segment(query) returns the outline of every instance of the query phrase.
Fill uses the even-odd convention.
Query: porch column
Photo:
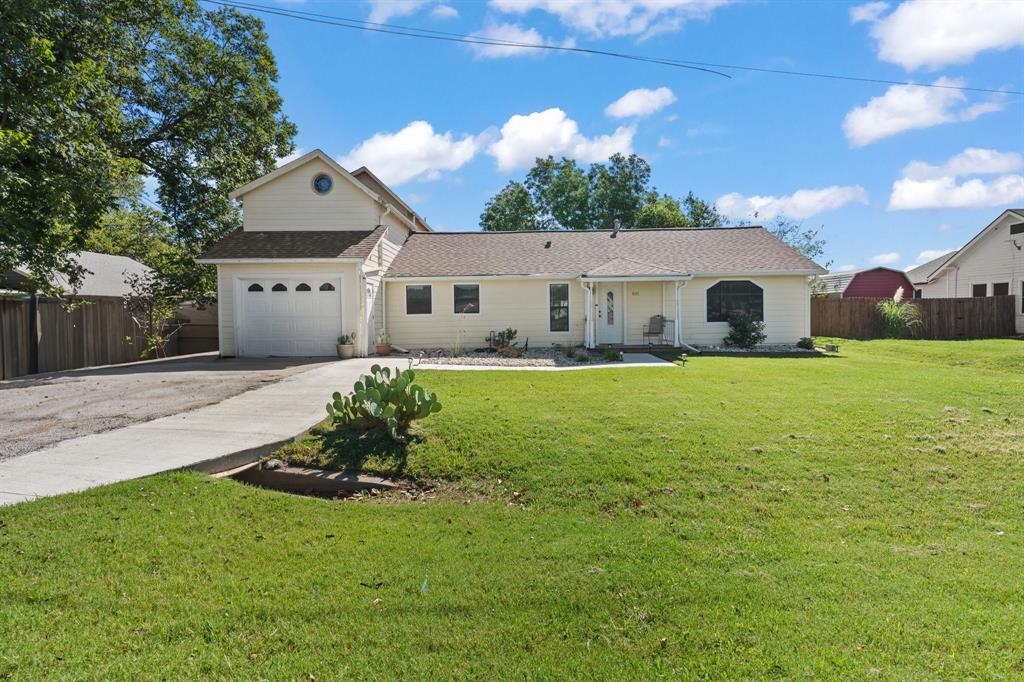
[[[580,284],[584,291],[584,344],[585,348],[589,349],[593,347],[592,313],[593,311],[593,294],[592,290],[588,284],[581,281]]]

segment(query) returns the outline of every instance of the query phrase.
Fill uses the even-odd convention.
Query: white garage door
[[[240,279],[240,354],[246,356],[331,356],[336,354],[335,344],[341,333],[341,279],[326,277],[308,278]]]

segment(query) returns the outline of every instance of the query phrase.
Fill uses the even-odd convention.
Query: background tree
[[[572,230],[609,229],[617,218],[623,228],[710,227],[721,226],[724,221],[713,207],[690,193],[681,201],[667,194],[659,194],[652,185],[650,165],[640,156],[615,154],[605,163],[595,163],[585,170],[571,159],[538,158],[522,183],[513,181],[488,201],[480,219],[480,226],[487,231],[518,229]]]
[[[488,201],[480,218],[480,225],[486,231],[503,231],[530,230],[539,229],[536,220],[537,211],[529,192],[522,183],[510,181],[500,192]]]
[[[239,224],[238,208],[226,197],[229,190],[273,169],[277,158],[292,152],[295,128],[281,112],[281,99],[275,87],[277,69],[260,20],[229,8],[205,10],[194,0],[155,0],[141,4],[130,0],[66,0],[57,4],[36,0],[12,0],[0,6],[0,198],[0,269],[25,263],[43,287],[59,271],[76,283],[80,275],[70,255],[102,237],[108,249],[126,251],[140,248],[131,225],[161,232],[160,239],[172,247],[159,276],[176,278],[173,289],[201,301],[213,292],[213,268],[196,266],[193,259],[207,245]],[[154,180],[156,209],[141,207],[141,182],[132,202],[122,191],[130,179],[148,176]]]

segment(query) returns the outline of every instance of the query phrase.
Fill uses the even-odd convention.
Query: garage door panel
[[[240,317],[241,354],[251,356],[334,356],[336,339],[341,333],[341,284],[339,279],[280,279],[240,279],[242,301],[239,306],[243,313]],[[326,283],[325,291],[319,288]]]

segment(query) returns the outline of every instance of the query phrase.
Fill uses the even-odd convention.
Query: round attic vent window
[[[314,190],[317,194],[324,195],[328,193],[332,189],[333,183],[332,179],[329,175],[321,173],[314,177],[312,185]]]

